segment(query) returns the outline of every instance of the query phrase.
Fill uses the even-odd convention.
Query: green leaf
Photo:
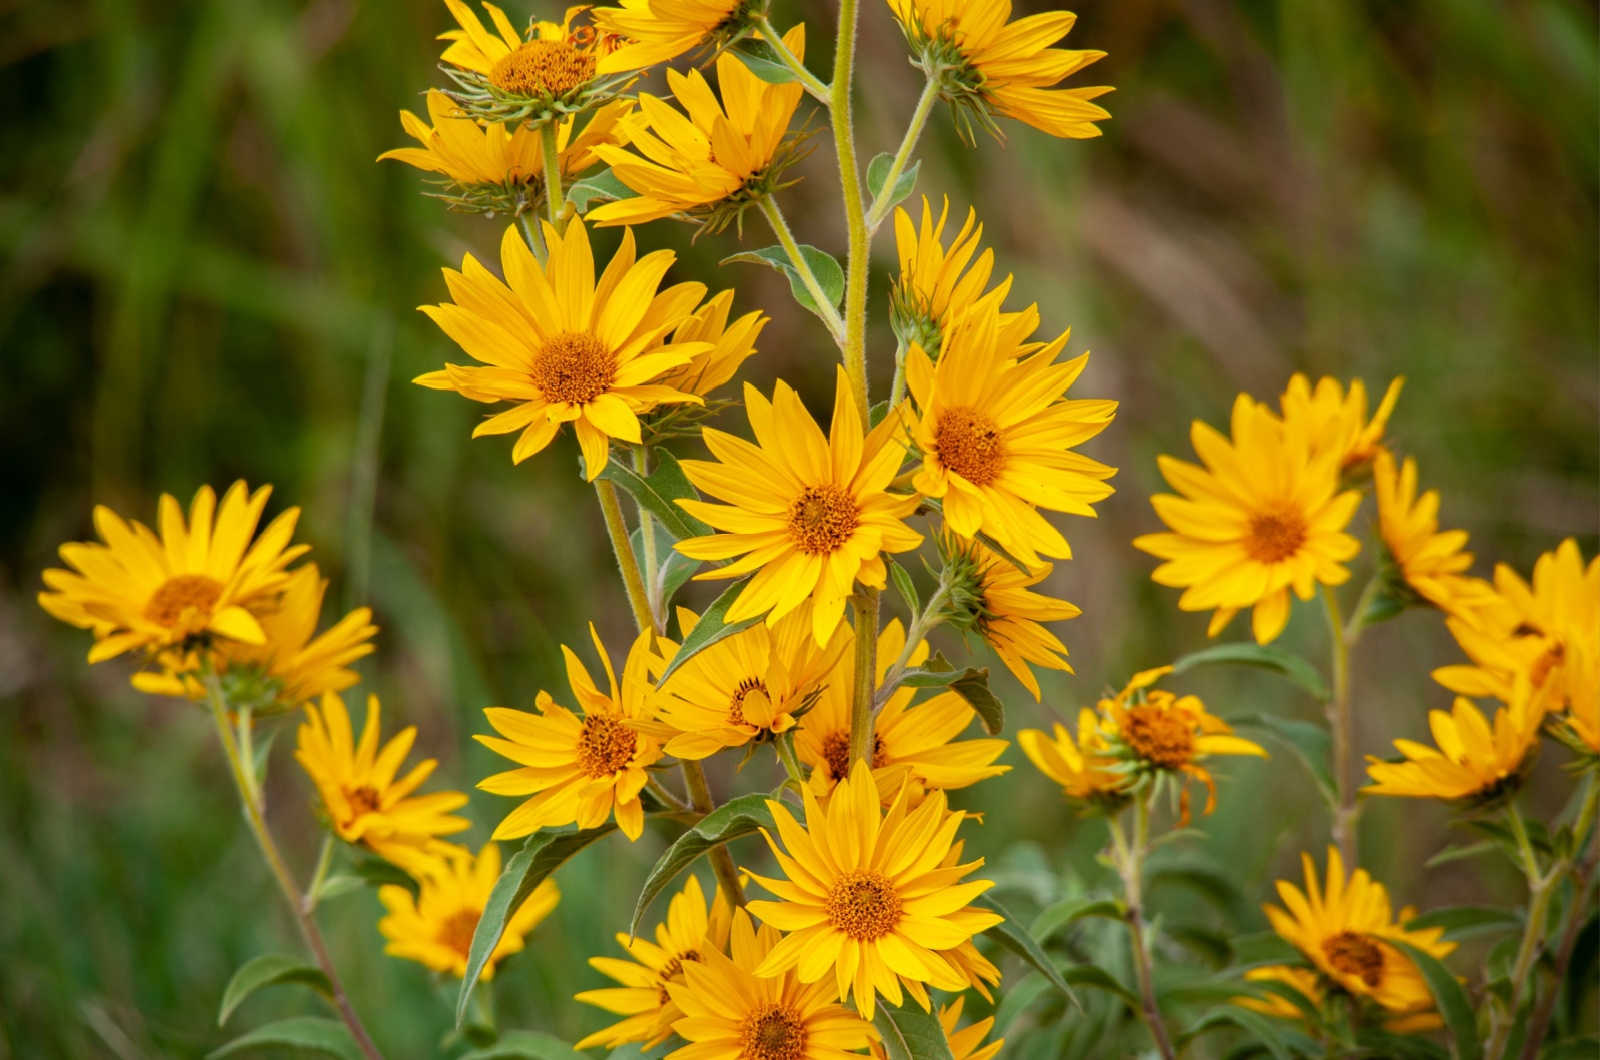
[[[1211,1012],[1189,1026],[1177,1039],[1177,1044],[1181,1047],[1207,1031],[1224,1026],[1234,1026],[1250,1034],[1255,1042],[1265,1047],[1276,1060],[1293,1060],[1294,1054],[1290,1051],[1274,1021],[1260,1014],[1233,1007],[1224,1007]]]
[[[1045,977],[1070,1000],[1076,1005],[1078,1000],[1052,959],[1035,939],[1004,906],[987,894],[982,894],[973,900],[973,905],[990,911],[1004,918],[1001,923],[983,932],[1020,957]]]
[[[1071,985],[1096,989],[1112,994],[1122,1000],[1133,1010],[1138,1011],[1141,1004],[1139,997],[1105,970],[1093,965],[1076,965],[1061,970],[1062,977]]]
[[[319,903],[331,901],[369,886],[369,881],[355,875],[347,874],[335,874],[325,878],[318,889],[316,898]]]
[[[1336,783],[1332,770],[1332,741],[1326,729],[1314,723],[1283,718],[1272,715],[1253,715],[1231,716],[1228,720],[1237,727],[1253,726],[1265,729],[1298,758],[1312,776],[1325,802],[1330,806],[1336,806],[1338,800]]]
[[[593,200],[614,201],[636,197],[638,193],[623,183],[608,167],[593,175],[573,183],[566,189],[566,198],[573,203],[580,215],[588,212]],[[538,224],[537,218],[533,223]]]
[[[656,555],[657,569],[652,576],[663,587],[661,596],[664,601],[669,601],[693,575],[701,565],[700,561],[690,559],[671,547],[671,540],[664,535],[658,535],[656,543]],[[652,577],[644,552],[642,528],[634,528],[630,534],[630,543],[644,579],[648,584]]]
[[[783,247],[775,245],[759,250],[738,253],[723,259],[719,264],[724,265],[733,262],[748,262],[767,265],[784,273],[789,279],[793,296],[800,305],[812,312],[821,315],[821,311],[812,297]],[[836,310],[844,293],[845,281],[844,271],[836,259],[814,246],[800,245],[799,250],[824,294]]]
[[[1064,899],[1044,909],[1035,919],[1030,930],[1030,934],[1041,942],[1048,941],[1057,932],[1084,918],[1099,917],[1121,921],[1125,915],[1125,909],[1120,901],[1113,899],[1097,899],[1085,897]]]
[[[287,983],[298,983],[309,987],[331,1001],[332,988],[325,974],[318,968],[296,957],[283,954],[266,954],[251,959],[236,971],[225,988],[219,1010],[218,1026],[223,1026],[241,1002],[253,992],[269,986]]]
[[[1450,1052],[1442,1046],[1418,1035],[1393,1034],[1373,1027],[1366,1027],[1357,1032],[1356,1043],[1365,1050],[1361,1055],[1375,1057],[1391,1058],[1395,1060],[1449,1060]],[[1593,1060],[1594,1052],[1585,1055],[1584,1060]],[[1547,1054],[1543,1060],[1551,1060]]]
[[[608,823],[597,828],[577,831],[539,831],[530,836],[522,848],[507,864],[493,887],[474,933],[456,1007],[456,1024],[458,1029],[463,1023],[472,991],[502,936],[506,924],[536,887],[570,858],[595,841],[616,830],[616,823]]]
[[[319,1017],[293,1017],[263,1025],[227,1043],[208,1054],[208,1060],[231,1056],[262,1048],[291,1048],[346,1060],[361,1060],[361,1054],[347,1027],[341,1021]]]
[[[1463,846],[1450,846],[1443,849],[1428,859],[1424,864],[1425,868],[1430,869],[1453,861],[1468,859],[1494,852],[1497,848],[1495,843],[1487,841]]]
[[[907,607],[911,616],[915,616],[921,613],[920,599],[910,575],[902,566],[892,560],[888,563],[891,579]]]
[[[761,794],[750,794],[733,799],[706,816],[697,824],[685,831],[658,860],[647,877],[637,902],[629,932],[637,936],[640,923],[654,899],[681,873],[696,860],[713,849],[741,837],[755,833],[761,828],[776,829],[772,815],[766,804],[768,796]]]
[[[1230,941],[1235,970],[1242,970],[1265,965],[1291,963],[1300,959],[1299,952],[1274,931],[1262,931],[1234,936]]]
[[[884,182],[893,163],[893,155],[881,152],[870,161],[867,172],[867,189],[873,199],[869,213],[886,215],[888,211],[911,195],[915,187],[920,166],[919,160],[902,169],[887,200],[880,208],[879,201],[884,195]]]
[[[351,874],[363,880],[367,885],[375,888],[390,884],[404,887],[416,894],[418,887],[416,881],[401,869],[393,864],[375,856],[361,855],[351,869]]]
[[[1409,931],[1443,928],[1446,939],[1458,940],[1479,935],[1517,930],[1522,927],[1522,920],[1509,910],[1488,906],[1462,905],[1431,910],[1414,918],[1404,926]]]
[[[1462,984],[1439,960],[1425,951],[1402,940],[1390,937],[1385,939],[1413,960],[1427,983],[1448,1030],[1455,1060],[1482,1060],[1483,1052],[1478,1032],[1475,1009]]]
[[[923,1012],[914,1000],[907,998],[906,1004],[900,1007],[891,1006],[880,996],[874,1010],[873,1023],[880,1035],[888,1060],[953,1060],[953,1055],[937,1016],[930,1012]]]
[[[795,75],[783,61],[773,47],[767,41],[747,36],[728,49],[737,56],[752,73],[762,81],[773,84],[784,84],[796,80]]]
[[[961,696],[977,713],[987,734],[996,736],[1004,729],[1004,707],[988,688],[988,670],[969,667],[949,684],[950,690]]]
[[[494,1044],[462,1055],[456,1060],[588,1060],[585,1054],[579,1052],[566,1043],[552,1036],[537,1032],[514,1030],[503,1033]]]
[[[761,615],[731,623],[726,622],[726,616],[747,582],[739,581],[730,586],[700,615],[691,632],[683,641],[657,682],[657,687],[661,688],[674,672],[695,655],[714,644],[763,620],[765,616]]]
[[[1590,1060],[1600,1052],[1600,1039],[1593,1035],[1589,1035],[1546,1047],[1541,1056],[1541,1060]]]
[[[641,477],[623,461],[611,459],[597,478],[612,482],[625,491],[644,509],[650,512],[674,541],[714,534],[713,528],[690,515],[675,502],[681,499],[700,499],[675,458],[668,451],[657,449],[658,465],[647,478]]]
[[[1013,1021],[1046,994],[1055,995],[1055,990],[1047,979],[1036,973],[1028,973],[1014,983],[1009,983],[995,1011],[994,1035],[1002,1038]]]
[[[1246,642],[1234,642],[1216,645],[1181,657],[1173,663],[1173,673],[1181,673],[1200,665],[1234,664],[1258,667],[1274,671],[1299,686],[1320,701],[1325,702],[1329,697],[1328,689],[1319,671],[1311,664],[1299,656],[1277,647]]]

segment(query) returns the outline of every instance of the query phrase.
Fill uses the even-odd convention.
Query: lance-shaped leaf
[[[920,599],[910,574],[899,563],[889,560],[888,565],[891,579],[908,608],[908,614],[914,617],[921,613]]]
[[[1118,920],[1124,919],[1126,910],[1122,903],[1115,899],[1100,899],[1082,897],[1065,899],[1046,908],[1036,917],[1030,929],[1031,936],[1041,942],[1047,941],[1057,932],[1080,920],[1097,917]]]
[[[765,616],[761,615],[731,623],[726,620],[727,614],[747,583],[739,581],[729,587],[700,615],[689,635],[683,638],[679,648],[657,682],[658,687],[662,687],[676,670],[706,648],[763,620]]]
[[[1213,646],[1181,657],[1173,663],[1173,673],[1181,673],[1200,665],[1231,664],[1244,665],[1267,669],[1277,673],[1298,685],[1322,703],[1329,699],[1329,691],[1319,671],[1302,657],[1278,647],[1247,642],[1232,642]]]
[[[795,81],[795,75],[778,55],[775,49],[766,41],[747,36],[728,49],[739,58],[750,71],[761,80],[773,84],[782,84]]]
[[[361,1060],[361,1054],[347,1027],[337,1020],[318,1017],[293,1017],[263,1025],[227,1043],[208,1054],[208,1060],[212,1060],[269,1047],[285,1048],[348,1060]]]
[[[1177,1041],[1180,1047],[1209,1031],[1221,1026],[1232,1026],[1246,1031],[1251,1037],[1252,1042],[1264,1046],[1275,1060],[1292,1060],[1297,1054],[1293,1053],[1284,1039],[1279,1027],[1265,1016],[1234,1007],[1225,1007],[1207,1014],[1191,1025],[1181,1034]]]
[[[566,189],[566,198],[573,202],[579,214],[587,213],[594,200],[613,201],[635,197],[639,194],[623,183],[611,169],[607,168],[573,183]]]
[[[920,161],[913,162],[902,170],[898,176],[886,202],[880,203],[884,196],[884,185],[893,162],[893,155],[885,152],[874,157],[869,164],[867,172],[867,189],[873,200],[869,212],[880,217],[911,195],[915,187],[920,166]]]
[[[472,991],[503,934],[506,924],[536,887],[571,857],[595,841],[617,829],[613,821],[596,828],[576,831],[542,831],[534,833],[506,866],[492,889],[473,936],[456,1008],[456,1021],[458,1028],[463,1023]]]
[[[789,280],[793,297],[804,308],[821,316],[821,311],[783,246],[776,246],[735,254],[724,259],[718,264],[725,265],[732,262],[747,262],[767,265],[785,274]],[[797,248],[824,295],[835,309],[839,306],[845,288],[845,277],[843,269],[835,258],[816,247],[802,244]]]
[[[880,997],[874,1009],[873,1023],[880,1035],[888,1060],[953,1060],[953,1055],[941,1025],[936,1014],[924,1011],[909,997],[902,1007],[893,1007]]]
[[[462,1054],[457,1060],[589,1060],[586,1054],[580,1053],[567,1043],[548,1034],[518,1030],[502,1033],[494,1044]]]
[[[1482,1060],[1483,1050],[1477,1027],[1476,1014],[1471,1001],[1459,980],[1436,958],[1424,950],[1398,939],[1386,938],[1386,942],[1392,944],[1415,963],[1432,993],[1437,1009],[1443,1018],[1450,1037],[1455,1060]]]
[[[622,461],[610,460],[598,478],[612,482],[626,492],[644,509],[650,512],[674,541],[714,534],[713,528],[690,515],[675,502],[681,499],[695,499],[699,497],[676,459],[664,450],[656,450],[658,464],[648,477],[642,477]]]
[[[766,803],[768,796],[763,794],[752,794],[734,798],[708,815],[678,838],[651,869],[638,899],[629,931],[636,936],[640,924],[652,902],[680,874],[696,860],[713,849],[738,838],[756,833],[760,828],[775,829],[775,823]]]
[[[1327,729],[1313,723],[1281,718],[1274,715],[1243,715],[1229,718],[1236,727],[1255,726],[1266,729],[1293,752],[1310,773],[1326,803],[1331,807],[1338,806],[1337,788],[1332,770],[1332,744]]]
[[[988,687],[989,672],[987,668],[968,667],[958,671],[939,653],[923,667],[908,670],[900,676],[899,685],[913,687],[946,687],[957,694],[976,711],[985,730],[990,735],[998,735],[1004,729],[1004,707]]]
[[[283,954],[266,954],[251,959],[236,971],[225,988],[219,1010],[218,1025],[222,1027],[242,1001],[256,991],[273,985],[295,983],[307,986],[325,998],[332,1000],[332,988],[326,975],[318,968],[305,962],[300,958]]]
[[[986,930],[986,934],[1020,957],[1049,980],[1054,986],[1076,1005],[1077,999],[1071,988],[1050,957],[1030,933],[997,901],[986,893],[974,898],[972,905],[986,909],[1004,918],[1001,923]]]

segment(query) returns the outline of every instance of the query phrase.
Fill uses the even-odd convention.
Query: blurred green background
[[[0,454],[0,1056],[201,1056],[240,1028],[315,1004],[288,990],[250,1000],[224,1032],[213,1018],[224,981],[250,955],[298,944],[244,829],[206,718],[189,705],[134,694],[122,664],[86,667],[87,635],[51,622],[33,600],[60,541],[89,537],[93,503],[151,520],[157,494],[246,479],[275,484],[273,507],[304,506],[301,535],[334,583],[329,606],[371,601],[384,631],[364,671],[391,724],[416,724],[445,781],[466,789],[496,766],[471,740],[486,704],[529,706],[540,687],[563,693],[558,647],[594,619],[616,654],[628,642],[628,617],[570,437],[516,469],[504,439],[468,441],[477,406],[408,383],[457,351],[413,306],[444,298],[439,266],[494,251],[503,222],[445,213],[409,167],[372,160],[403,140],[395,112],[421,108],[448,15],[437,0],[23,0],[0,8]],[[1117,422],[1086,450],[1121,469],[1101,518],[1066,525],[1077,554],[1048,583],[1086,612],[1063,629],[1078,674],[1046,680],[1042,706],[1005,679],[1014,728],[1071,715],[1101,689],[1203,643],[1204,616],[1182,615],[1129,540],[1154,526],[1155,454],[1187,454],[1191,419],[1222,423],[1237,390],[1271,398],[1295,369],[1407,382],[1391,434],[1443,494],[1445,522],[1470,530],[1481,562],[1530,563],[1568,534],[1593,555],[1597,526],[1597,86],[1596,12],[1578,2],[1085,0],[1069,44],[1111,53],[1076,82],[1115,84],[1103,140],[1063,143],[1011,122],[1008,141],[963,148],[941,114],[923,143],[920,191],[976,207],[1017,294],[1095,355],[1077,393],[1121,400]],[[1196,965],[1234,930],[1259,930],[1271,879],[1326,842],[1327,822],[1306,776],[1282,753],[1269,764],[1222,762],[1222,806],[1153,900],[1173,930],[1162,956]],[[569,997],[601,981],[581,960],[611,950],[643,872],[670,834],[594,847],[560,874],[564,903],[495,984],[502,1022],[577,1038],[605,1020]],[[1025,912],[1104,871],[1093,861],[1104,827],[1078,820],[1013,747],[1015,772],[957,800],[990,813],[968,844],[990,858],[1005,900]],[[431,1056],[449,1023],[447,995],[421,967],[382,957],[376,897],[360,892],[326,907],[322,918],[359,1007],[391,1057]],[[728,286],[775,318],[747,375],[764,388],[781,373],[822,411],[831,393],[830,346],[775,274],[717,264],[736,237],[702,239],[663,222],[640,237],[684,252],[676,275]],[[1451,839],[1438,806],[1387,803],[1364,818],[1363,859],[1403,902],[1432,905],[1521,896],[1514,873],[1486,859],[1423,867]],[[1424,710],[1448,705],[1427,671],[1457,655],[1434,616],[1410,613],[1368,638],[1356,655],[1359,751],[1425,732]],[[894,146],[919,86],[885,5],[865,5],[860,109],[863,158]],[[1207,673],[1192,682],[1218,712],[1314,717],[1312,703],[1269,676]],[[831,155],[824,143],[785,203],[804,240],[842,251]],[[316,841],[308,791],[282,741],[271,783],[272,817],[298,868],[308,872]],[[883,294],[894,241],[888,226],[875,243],[874,370],[886,386],[891,350]],[[828,59],[830,5],[785,3],[777,20],[810,19],[813,67]],[[1545,755],[1531,797],[1548,810],[1566,797],[1559,753]],[[1321,616],[1302,607],[1284,642],[1323,658]],[[713,771],[721,792],[773,783],[765,757],[740,777]],[[478,843],[511,803],[482,795],[472,805]],[[1033,1034],[1026,1055],[1066,1055],[1062,1039]],[[753,217],[745,248],[768,243]]]

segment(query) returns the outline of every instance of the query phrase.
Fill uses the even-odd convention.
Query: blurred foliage
[[[26,0],[0,7],[0,247],[0,1056],[200,1056],[226,1038],[213,1019],[227,975],[248,957],[295,943],[242,827],[205,719],[188,705],[138,697],[119,668],[86,669],[87,637],[49,622],[32,600],[58,542],[87,536],[94,502],[151,519],[157,493],[246,479],[276,484],[273,506],[303,505],[302,533],[346,604],[370,600],[384,629],[369,682],[462,788],[491,770],[471,739],[486,704],[530,705],[536,689],[560,685],[558,637],[576,643],[591,617],[614,647],[625,643],[628,619],[570,438],[518,469],[501,441],[468,441],[473,408],[407,383],[454,348],[411,307],[443,296],[438,266],[494,250],[500,223],[445,214],[409,168],[372,161],[402,140],[396,109],[420,109],[447,14],[437,0]],[[1062,143],[1011,124],[1008,143],[965,150],[941,117],[923,144],[921,191],[975,206],[1018,293],[1095,354],[1080,391],[1121,400],[1119,420],[1089,451],[1122,469],[1100,519],[1066,526],[1078,554],[1049,584],[1086,611],[1063,631],[1079,673],[1048,682],[1042,707],[1008,685],[1014,728],[1067,715],[1105,686],[1201,643],[1205,616],[1180,615],[1128,541],[1151,527],[1157,452],[1186,453],[1189,421],[1222,422],[1236,390],[1273,396],[1293,369],[1408,380],[1392,433],[1444,495],[1445,522],[1470,529],[1481,559],[1522,567],[1566,534],[1595,550],[1600,399],[1596,362],[1600,64],[1593,7],[1570,0],[1404,4],[1350,0],[1096,0],[1082,4],[1070,44],[1110,52],[1086,80],[1117,85],[1104,140]],[[1257,906],[1303,848],[1321,850],[1328,827],[1309,783],[1285,760],[1225,765],[1221,807],[1152,890],[1175,958],[1203,968],[1238,932],[1263,928]],[[562,872],[563,905],[495,984],[501,1022],[576,1038],[604,1020],[569,996],[600,981],[580,960],[607,951],[664,836],[592,848]],[[1077,821],[1013,748],[1015,771],[964,800],[989,815],[970,845],[990,858],[1002,899],[1025,917],[1098,879],[1103,826]],[[358,1006],[393,1057],[429,1055],[449,1024],[448,986],[381,954],[376,899],[364,892],[340,898],[323,915]],[[1439,808],[1390,802],[1366,813],[1363,860],[1407,903],[1521,900],[1514,873],[1485,859],[1423,867],[1451,839]],[[680,274],[721,282],[777,318],[748,374],[764,388],[780,370],[820,406],[832,388],[828,340],[768,270],[715,264],[730,243],[656,225],[644,238],[681,249]],[[1360,750],[1379,752],[1448,700],[1426,673],[1455,654],[1437,619],[1417,613],[1363,643],[1355,665]],[[918,87],[886,9],[866,6],[861,107],[865,157],[895,144]],[[1312,702],[1268,676],[1206,673],[1190,682],[1220,712],[1312,717]],[[316,848],[307,787],[281,747],[270,790],[276,824],[304,872]],[[1096,1009],[1029,1039],[1026,1056],[1100,1055],[1118,1019]],[[788,211],[800,217],[836,192],[826,147],[807,162]],[[305,1009],[281,990],[248,1001],[235,1026]],[[876,369],[887,379],[889,352],[881,275],[875,283]],[[1559,805],[1568,784],[1553,760],[1542,763],[1534,796]],[[1320,652],[1318,616],[1304,609],[1286,642]],[[1114,968],[1122,943],[1090,934],[1075,942]],[[831,19],[828,4],[790,5],[776,21]],[[474,801],[479,840],[505,807],[484,795]],[[1020,1013],[1021,992],[1003,1016],[1049,1027],[1049,1004]],[[880,268],[894,260],[887,228],[876,244]]]

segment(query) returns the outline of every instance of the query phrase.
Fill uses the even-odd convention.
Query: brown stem
[[[711,849],[710,858],[714,874],[722,891],[737,905],[743,906],[746,902],[736,866],[726,845],[720,845]],[[681,766],[691,803],[698,812],[708,815],[716,808],[703,769],[698,761],[682,760]]]

